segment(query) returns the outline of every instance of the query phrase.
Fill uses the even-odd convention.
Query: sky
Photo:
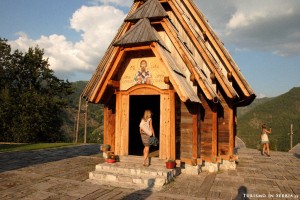
[[[134,0],[10,0],[0,0],[0,37],[7,39],[12,48],[26,52],[28,48],[38,46],[44,50],[45,58],[49,58],[50,68],[54,70],[56,76],[62,79],[71,81],[90,80],[98,64],[127,14]],[[294,87],[300,87],[300,0],[197,0],[193,0],[197,5],[227,49],[239,67],[244,76],[253,89],[258,98],[267,97],[274,97],[287,92]]]

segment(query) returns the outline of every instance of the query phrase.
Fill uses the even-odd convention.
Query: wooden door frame
[[[118,155],[128,155],[129,151],[128,145],[129,143],[129,118],[130,100],[130,96],[137,95],[160,95],[160,125],[159,158],[162,159],[175,159],[175,90],[162,90],[155,86],[151,85],[144,84],[140,84],[132,87],[125,91],[120,91],[116,92],[116,108],[115,147],[115,153]]]

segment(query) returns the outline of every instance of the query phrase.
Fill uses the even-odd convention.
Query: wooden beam
[[[114,74],[117,67],[121,62],[124,58],[125,53],[124,51],[120,51],[117,55],[114,61],[113,59],[110,64],[111,67],[109,67],[110,69],[110,71],[109,71],[107,76],[105,77],[103,78],[105,78],[99,92],[96,97],[96,103],[98,103],[104,92],[107,86],[108,82],[112,77],[113,73]]]
[[[124,51],[126,52],[131,51],[137,51],[150,50],[151,49],[150,45],[146,45],[142,46],[130,47],[124,47]]]
[[[170,84],[170,81],[169,76],[165,76],[164,79],[164,83],[169,84]]]
[[[120,88],[120,81],[110,80],[108,82],[108,86],[115,88]]]
[[[217,68],[216,63],[213,63],[212,58],[210,58],[210,55],[204,48],[193,33],[189,26],[186,22],[181,13],[176,6],[173,1],[168,1],[169,5],[170,5],[174,12],[176,17],[178,17],[179,21],[183,27],[186,31],[187,34],[193,43],[196,47],[200,54],[203,58],[212,71],[215,73],[218,80],[225,92],[227,96],[231,99],[235,98],[236,96],[235,92],[225,81],[227,80],[222,76],[224,76],[221,70],[222,69]]]
[[[109,73],[110,70],[113,65],[113,61],[115,60],[118,55],[120,51],[120,49],[119,47],[115,47],[111,55],[109,62],[106,62],[106,66],[104,71],[103,74],[98,82],[95,82],[96,85],[93,90],[90,98],[90,101],[94,103],[98,103],[99,102],[100,98],[98,98],[99,100],[96,102],[97,97],[99,93],[99,92],[103,86],[103,83],[106,77],[106,74]],[[98,73],[100,73],[99,71]]]

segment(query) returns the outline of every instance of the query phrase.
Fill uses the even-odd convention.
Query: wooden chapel
[[[234,150],[237,120],[236,115],[236,107],[249,105],[255,98],[255,94],[241,73],[238,67],[199,9],[192,0],[134,0],[132,7],[83,92],[81,96],[91,103],[100,103],[104,105],[104,144],[109,144],[116,155],[142,155],[143,148],[139,131],[139,123],[145,109],[149,109],[154,113],[153,118],[154,129],[160,145],[155,149],[158,153],[160,159],[177,159],[189,164],[194,165],[203,161],[216,163],[222,160],[234,160]]]

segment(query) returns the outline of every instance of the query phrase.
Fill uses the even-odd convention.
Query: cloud
[[[18,49],[23,51],[27,51],[28,47],[34,47],[38,45],[40,48],[44,49],[45,57],[49,57],[50,68],[54,70],[58,77],[63,78],[71,78],[74,74],[74,72],[81,72],[90,73],[94,71],[98,63],[112,40],[126,15],[122,11],[111,6],[83,6],[74,13],[70,20],[70,28],[73,29],[81,34],[81,40],[77,42],[71,42],[63,35],[59,35],[55,34],[47,36],[42,35],[39,39],[35,40],[31,39],[24,33],[18,33],[18,39],[14,41],[9,41],[13,49]]]
[[[124,7],[129,7],[133,4],[133,0],[93,0],[91,1],[95,4],[99,4],[112,5]]]
[[[255,95],[257,95],[257,97],[255,98],[259,99],[263,98],[268,97],[266,94],[260,93]]]
[[[232,0],[222,1],[216,0],[204,1],[196,0],[195,2],[204,14],[215,31],[222,41],[227,45],[233,46],[237,50],[249,50],[271,52],[278,55],[285,56],[300,56],[300,0],[258,0],[246,1]],[[50,67],[61,77],[71,78],[75,72],[84,73],[89,73],[93,72],[116,33],[122,22],[125,17],[125,12],[116,7],[131,7],[133,0],[91,0],[94,2],[93,6],[83,6],[74,12],[70,19],[70,28],[80,34],[80,41],[73,42],[65,36],[57,34],[47,35],[43,35],[39,38],[35,40],[31,39],[26,33],[18,32],[18,39],[10,42],[13,49],[19,49],[23,51],[27,51],[28,47],[33,47],[37,45],[45,50],[45,57],[49,57]]]
[[[285,56],[296,56],[300,55],[300,1],[296,0],[269,0],[259,1],[261,0],[244,1],[230,0],[222,2],[215,0],[209,1],[197,1],[197,3],[214,29],[227,46],[227,44],[233,45],[238,49],[246,49],[271,52],[278,55]]]

